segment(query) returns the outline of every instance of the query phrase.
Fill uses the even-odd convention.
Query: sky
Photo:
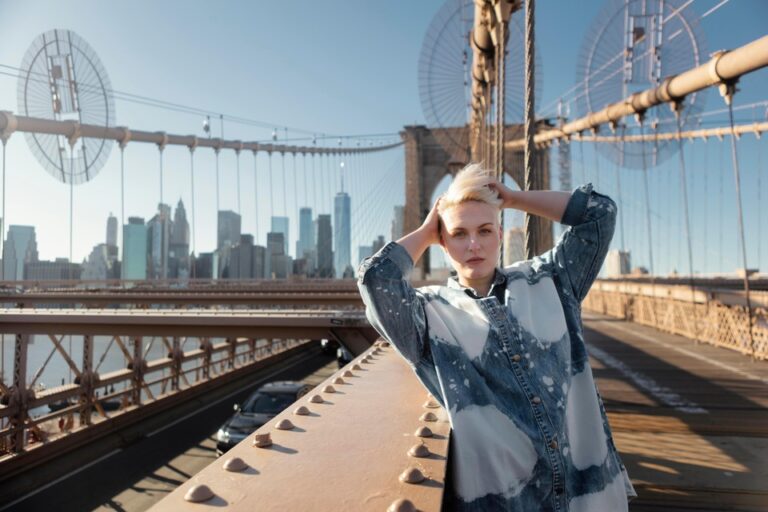
[[[443,1],[340,1],[120,2],[34,0],[27,2],[0,1],[0,110],[18,111],[16,70],[34,38],[53,27],[75,31],[96,52],[115,91],[210,111],[213,137],[222,134],[217,112],[228,115],[222,129],[227,139],[268,141],[276,128],[278,141],[319,136],[319,144],[356,146],[394,142],[405,125],[426,123],[419,96],[418,58],[432,19],[443,5]],[[353,198],[352,254],[381,234],[388,238],[392,207],[404,201],[404,163],[402,147],[365,156],[327,159],[272,155],[272,180],[268,155],[240,154],[240,190],[237,186],[237,156],[224,150],[219,156],[219,208],[239,210],[243,217],[243,229],[264,244],[270,215],[292,214],[291,251],[296,240],[298,207],[309,204],[316,213],[332,213],[332,195],[340,189],[342,162],[346,190]],[[742,266],[738,257],[736,203],[729,144],[686,143],[684,154],[690,179],[695,271],[729,271]],[[41,260],[69,255],[69,186],[57,181],[36,161],[23,134],[12,135],[6,149],[5,224],[35,225]],[[539,111],[552,116],[552,104],[575,84],[582,42],[600,26],[601,1],[537,3],[537,50],[541,60]],[[687,269],[679,177],[678,155],[648,172],[655,272]],[[104,242],[108,214],[121,215],[120,150],[113,145],[109,160],[91,181],[74,187],[73,255],[80,262],[95,244]],[[716,9],[700,21],[707,50],[738,47],[764,35],[768,3],[758,0],[695,0],[685,8],[697,17]],[[749,267],[768,267],[768,244],[756,236],[768,226],[764,197],[768,196],[765,141],[746,135],[739,142]],[[134,143],[125,148],[125,216],[152,217],[160,200],[159,154],[156,146]],[[115,96],[116,125],[143,130],[203,136],[203,116],[140,104]],[[216,161],[212,150],[195,151],[195,251],[211,251],[216,243]],[[623,169],[621,206],[624,245],[633,251],[633,264],[649,266],[646,208],[640,171]],[[617,195],[615,163],[596,153],[590,144],[571,144],[573,182],[590,181],[611,196]],[[175,205],[180,198],[191,216],[190,152],[185,148],[170,147],[163,152],[163,201]],[[742,79],[734,106],[766,101],[768,76],[764,70]],[[736,111],[737,121],[765,120],[766,104]],[[716,93],[709,94],[704,112],[721,110],[725,105]],[[707,117],[708,127],[725,125],[722,113]],[[235,116],[259,122],[245,124],[229,119]],[[619,249],[622,239],[618,230],[612,246]],[[510,214],[510,222],[520,222],[521,216]]]

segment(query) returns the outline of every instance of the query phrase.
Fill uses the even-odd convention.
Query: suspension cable
[[[535,74],[535,0],[526,0],[525,5],[525,134],[526,141],[525,148],[525,191],[540,190],[541,186],[540,176],[534,176],[535,158],[535,148],[534,144],[535,128],[535,100],[534,96]],[[525,241],[526,259],[531,259],[542,249],[539,245],[541,226],[540,220],[527,213],[524,220],[525,230]]]
[[[652,292],[651,309],[654,322],[654,326],[658,327],[658,319],[656,311],[655,274],[653,260],[653,251],[652,234],[650,212],[650,200],[648,180],[648,173],[645,148],[645,143],[641,142],[642,166],[642,171],[643,183],[646,206],[646,222],[648,237],[649,273],[650,275]],[[637,115],[641,134],[644,132],[644,119],[645,111]]]
[[[624,152],[624,145],[623,138],[625,134],[626,124],[622,123],[621,137],[619,158],[617,159],[616,176],[617,196],[619,207],[623,210],[624,205],[622,199],[620,172],[623,166]],[[620,235],[621,250],[623,254],[625,251],[625,238],[623,216],[621,213],[619,216],[620,230],[621,236]]]
[[[268,195],[270,199],[270,218],[267,223],[268,228],[268,232],[271,232],[271,219],[274,215],[274,195],[273,184],[272,161],[272,153],[270,150],[268,153],[268,160],[269,164],[268,169]]]
[[[257,162],[258,158],[258,154],[255,150],[253,153],[254,161],[254,213],[255,227],[254,231],[255,235],[255,245],[259,245],[259,213],[258,184],[258,166]]]
[[[678,149],[680,164],[680,173],[683,202],[685,225],[685,234],[687,242],[689,279],[691,294],[691,304],[693,315],[693,328],[694,338],[697,343],[699,342],[697,309],[693,266],[692,241],[690,226],[689,208],[687,186],[685,160],[683,150],[682,138],[678,138]],[[681,117],[682,104],[678,102],[673,104],[673,108],[677,122],[677,131],[679,135],[682,128],[682,115]]]
[[[241,150],[238,149],[235,151],[236,155],[236,171],[237,193],[237,210],[239,216],[240,214],[242,219],[241,202],[241,198],[240,175],[240,154]]]
[[[738,213],[739,234],[740,238],[742,254],[742,262],[744,270],[744,287],[747,310],[748,330],[751,356],[753,360],[755,359],[754,344],[754,338],[752,324],[752,312],[749,281],[749,270],[747,264],[747,252],[745,236],[740,177],[740,172],[736,146],[736,135],[734,131],[731,138],[731,149]],[[727,85],[728,91],[726,98],[729,109],[729,120],[732,130],[734,130],[734,125],[732,105],[733,84]]]
[[[195,231],[195,204],[194,181],[194,146],[190,146],[190,171],[191,193],[191,209],[192,225],[191,227],[192,253],[198,255],[196,254]],[[194,260],[190,262],[191,266],[191,271],[190,273],[193,278],[196,277],[195,263]]]
[[[220,209],[220,181],[219,160],[219,156],[220,150],[217,146],[214,151],[215,153],[215,157],[216,191],[216,210],[217,220],[219,215]]]

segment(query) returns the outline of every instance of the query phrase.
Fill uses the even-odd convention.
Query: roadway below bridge
[[[196,473],[216,460],[216,431],[231,414],[234,403],[242,403],[248,395],[260,385],[275,380],[300,380],[316,386],[339,368],[336,360],[315,347],[285,362],[259,372],[245,382],[241,381],[217,391],[204,400],[197,400],[152,419],[133,431],[98,442],[96,446],[70,455],[66,460],[53,462],[20,477],[25,482],[13,481],[5,482],[0,493],[3,497],[0,511],[27,511],[54,510],[69,511],[110,510],[137,512],[146,510]],[[29,487],[32,481],[34,487],[22,496],[13,497],[13,487],[19,485]]]

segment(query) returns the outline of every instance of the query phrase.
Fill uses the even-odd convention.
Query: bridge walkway
[[[715,347],[639,325],[596,314],[584,313],[586,339],[596,380],[613,428],[615,442],[639,495],[629,509],[633,511],[680,510],[721,510],[744,511],[768,510],[768,362],[756,361],[728,349]]]

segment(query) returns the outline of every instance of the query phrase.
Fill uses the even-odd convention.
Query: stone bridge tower
[[[400,134],[405,146],[405,184],[404,233],[409,233],[420,226],[432,206],[430,200],[437,186],[446,174],[453,176],[470,161],[469,149],[456,148],[450,153],[439,142],[440,132],[466,130],[468,128],[441,128],[431,129],[421,125],[406,126]],[[522,151],[506,151],[504,170],[518,185],[520,189],[524,189],[524,160]],[[538,151],[535,171],[543,173],[543,188],[548,191],[550,184],[548,151]],[[553,244],[552,223],[544,220],[541,224],[541,232],[537,234],[542,247],[551,248]],[[428,250],[416,265],[414,277],[418,279],[428,275],[430,270],[429,253]],[[523,137],[523,125],[511,125],[506,128],[505,140],[511,140]],[[470,140],[465,136],[457,136],[453,133],[452,140]]]

